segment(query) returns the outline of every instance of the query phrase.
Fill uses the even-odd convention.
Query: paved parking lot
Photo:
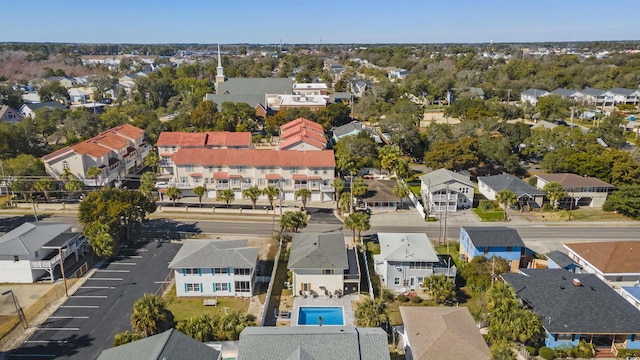
[[[8,359],[95,359],[102,350],[112,347],[114,334],[127,330],[131,330],[130,319],[133,303],[145,293],[155,293],[169,272],[167,266],[179,249],[179,244],[149,242],[141,244],[139,248],[125,250],[122,257],[104,265],[85,281],[83,285],[48,318],[21,347],[11,352]]]

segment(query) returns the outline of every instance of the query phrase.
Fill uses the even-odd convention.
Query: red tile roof
[[[283,150],[287,150],[292,147],[300,143],[305,143],[315,147],[319,149],[326,149],[326,139],[322,140],[319,140],[309,136],[301,135],[297,136],[291,136],[284,139],[281,138],[282,140],[279,145],[279,149]]]
[[[266,166],[281,167],[298,167],[302,168],[315,167],[335,167],[334,150],[300,151],[261,149],[212,149],[190,148],[181,148],[172,156],[173,162],[177,165],[191,165],[212,166],[216,165],[266,167]]]
[[[218,131],[216,132],[202,132],[198,133],[180,132],[162,132],[159,137],[157,142],[157,146],[199,147],[203,147],[207,146],[214,147],[251,147],[251,132],[238,132]]]
[[[124,136],[131,139],[137,139],[144,135],[144,130],[141,129],[134,126],[130,124],[123,124],[123,125],[113,128],[108,131],[119,135]]]
[[[83,142],[78,143],[49,154],[43,157],[43,160],[47,161],[52,159],[69,151],[72,151],[79,154],[86,155],[96,158],[106,155],[113,149],[117,150],[122,149],[130,145],[129,141],[133,139],[137,139],[144,135],[143,130],[129,124],[125,124],[110,129],[101,133],[94,137]]]
[[[77,153],[90,156],[96,158],[101,157],[107,154],[113,150],[98,144],[87,141],[73,145],[69,147]]]
[[[87,141],[89,143],[99,144],[103,146],[114,150],[118,150],[129,146],[129,140],[113,133],[108,133],[106,134],[97,136]]]
[[[229,178],[229,174],[226,172],[215,172],[213,177],[215,178],[213,179],[227,179]]]
[[[206,144],[207,133],[199,133],[177,132],[161,132],[157,142],[157,146],[169,146],[192,147],[202,147]]]
[[[282,126],[281,125],[280,143],[279,148],[285,150],[301,142],[309,144],[319,149],[323,149],[326,148],[327,139],[325,138],[322,126],[318,124],[303,118],[299,118]]]
[[[265,177],[266,179],[271,180],[278,180],[282,179],[282,176],[279,174],[266,174]]]
[[[307,180],[307,175],[301,174],[295,174],[292,176],[293,180]]]
[[[296,127],[300,127],[300,126],[308,128],[313,129],[318,132],[323,133],[324,131],[322,125],[301,117],[289,122],[285,124],[280,127],[282,133],[283,132],[288,131],[288,130]]]
[[[208,132],[208,137],[206,143],[207,146],[225,147],[251,147],[251,132]]]

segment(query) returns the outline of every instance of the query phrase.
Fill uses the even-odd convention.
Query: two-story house
[[[460,209],[464,209],[471,208],[473,204],[474,192],[475,187],[469,176],[464,175],[442,168],[420,176],[421,184],[421,196],[427,212],[443,212],[445,211],[454,212]]]
[[[613,98],[614,104],[638,104],[638,91],[633,89],[619,88],[612,88],[604,94],[609,97]]]
[[[187,240],[170,263],[168,267],[174,271],[177,297],[200,296],[240,296],[249,297],[253,295],[256,279],[256,271],[259,249],[255,247],[247,247],[247,240]]]
[[[326,96],[328,93],[328,87],[326,83],[294,83],[292,88],[293,94],[298,95],[319,95]]]
[[[358,293],[360,280],[358,260],[355,249],[346,247],[343,233],[297,233],[293,235],[289,259],[287,268],[292,272],[292,288],[295,296],[339,296],[350,293]]]
[[[455,280],[456,268],[452,261],[441,258],[437,255],[425,233],[377,233],[380,245],[380,254],[374,255],[374,266],[376,274],[380,276],[385,287],[391,291],[402,292],[422,290],[425,279],[433,275],[444,275]]]
[[[18,109],[18,113],[24,118],[28,117],[32,118],[36,118],[36,111],[50,111],[54,109],[67,110],[65,106],[58,102],[54,101],[47,101],[49,102],[29,103],[25,103]]]
[[[612,95],[607,93],[607,90],[585,87],[581,92],[583,95],[583,101],[587,104],[598,106],[614,106],[614,99]]]
[[[157,142],[157,148],[160,160],[160,172],[164,174],[172,174],[174,165],[171,157],[180,149],[196,148],[205,149],[203,148],[213,149],[217,148],[228,149],[247,149],[252,147],[250,132],[238,132],[217,131],[213,132],[200,132],[196,133],[182,132],[161,132]]]
[[[544,192],[537,188],[532,186],[515,176],[508,174],[501,174],[499,175],[478,177],[478,190],[489,200],[496,200],[497,193],[505,189],[509,190],[515,194],[518,200],[518,206],[521,208],[525,207],[532,208],[530,207],[538,208],[543,206]]]
[[[14,124],[21,121],[23,118],[18,111],[12,108],[7,105],[0,105],[0,121],[2,122],[6,122]]]
[[[504,227],[465,227],[460,227],[460,241],[459,252],[461,258],[470,263],[476,256],[482,256],[486,258],[499,257],[507,260],[508,266],[511,271],[515,271],[519,268],[525,266],[526,258],[526,248],[524,243],[515,229]]]
[[[607,242],[598,242],[568,243],[563,246],[568,250],[568,257],[580,266],[580,272],[594,274],[604,281],[613,282],[623,282],[640,284],[640,245],[635,241],[609,241]]]
[[[215,198],[218,191],[230,189],[234,191],[236,198],[242,198],[242,191],[254,186],[264,189],[268,186],[275,186],[281,190],[285,200],[295,200],[295,191],[307,187],[311,192],[311,201],[332,201],[334,189],[329,185],[335,176],[335,159],[333,150],[304,151],[288,150],[256,149],[219,149],[181,148],[172,156],[173,168],[173,179],[169,181],[169,186],[175,186],[188,191],[197,186],[205,186],[208,191],[207,196]]]
[[[593,177],[580,176],[576,174],[566,173],[559,173],[555,174],[536,174],[537,179],[536,188],[543,189],[546,184],[553,182],[560,183],[564,188],[567,194],[567,200],[573,202],[573,209],[579,206],[602,207],[607,198],[616,188],[615,186]]]
[[[66,259],[73,255],[76,261],[89,250],[86,238],[79,232],[73,232],[69,224],[47,223],[33,223],[27,222],[8,232],[0,237],[0,283],[31,283],[43,278],[49,278],[53,283],[56,279],[55,274],[60,273],[61,263],[60,259]]]
[[[549,94],[549,92],[545,90],[538,89],[532,88],[530,88],[521,93],[520,101],[523,103],[527,103],[527,102],[534,106],[536,105],[539,98],[548,94]]]
[[[584,100],[584,96],[581,91],[570,89],[562,88],[558,88],[549,93],[552,95],[556,95],[566,99],[569,99],[577,102],[581,102]]]
[[[151,147],[145,143],[144,132],[143,130],[129,124],[124,124],[108,130],[90,139],[61,149],[47,155],[42,158],[48,174],[59,181],[66,170],[76,177],[87,186],[96,187],[123,180],[126,175],[134,173],[144,166],[144,159],[149,153]],[[96,167],[102,170],[101,174],[95,178],[89,178],[86,174],[89,167]]]

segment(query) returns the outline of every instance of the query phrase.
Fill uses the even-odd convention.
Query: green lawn
[[[203,306],[203,298],[199,297],[190,298],[186,297],[178,298],[176,295],[175,284],[165,298],[168,308],[174,315],[176,321],[186,320],[194,316],[198,316],[208,314],[215,316],[224,314],[225,308],[228,310],[239,310],[243,312],[247,312],[249,307],[249,301],[244,298],[226,297],[217,297],[218,306]]]
[[[485,211],[480,208],[475,208],[474,211],[480,218],[483,222],[489,222],[504,221],[505,218],[504,211],[500,210],[501,211]]]
[[[374,296],[380,296],[381,285],[379,276],[375,272],[374,265],[373,256],[380,253],[380,245],[375,243],[369,242],[367,245],[367,250],[365,255],[367,256],[367,261],[370,278],[374,292]],[[365,288],[360,289],[365,292],[369,290]]]
[[[421,186],[419,185],[415,185],[413,186],[409,186],[409,188],[414,195],[419,198],[420,196]]]

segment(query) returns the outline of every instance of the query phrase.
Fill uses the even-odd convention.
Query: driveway
[[[44,322],[22,346],[9,354],[7,359],[41,359],[46,358],[69,359],[95,359],[102,350],[113,347],[114,334],[127,330],[131,330],[130,319],[133,303],[145,293],[155,293],[169,272],[167,266],[180,248],[179,244],[149,242],[140,244],[140,248],[124,250],[122,257],[101,267],[68,299]]]

